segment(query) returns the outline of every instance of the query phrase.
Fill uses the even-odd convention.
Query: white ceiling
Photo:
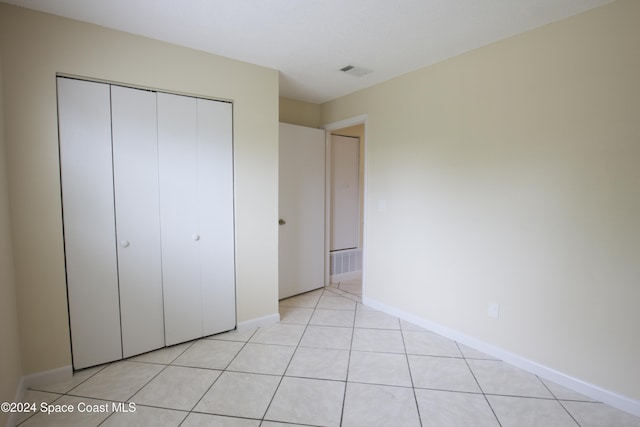
[[[76,19],[197,49],[280,70],[280,96],[316,103],[321,103],[493,42],[607,3],[613,0],[1,0],[9,3]],[[372,70],[370,74],[359,78],[338,70],[348,64]]]

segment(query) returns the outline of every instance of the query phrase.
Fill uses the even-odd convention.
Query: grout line
[[[220,374],[216,377],[212,383],[204,392],[192,407],[187,416],[180,424],[181,426],[184,422],[202,400],[209,392],[212,388],[222,376],[228,367],[238,355],[246,346],[250,339],[254,336],[258,329],[257,327],[256,329],[246,341],[245,340],[237,353],[225,367],[224,369],[214,369],[220,371]],[[227,342],[234,342],[232,341],[224,341]],[[172,363],[175,362],[176,358]]]
[[[404,335],[404,331],[402,329],[400,320],[398,320],[400,327],[400,332],[402,340],[404,350],[404,354],[411,383],[411,387],[413,394],[419,421],[421,426],[423,425],[419,405],[417,399],[416,388],[414,383],[413,376],[409,359],[409,355],[407,352],[405,339]]]
[[[550,388],[540,377],[536,375],[536,379],[537,378],[560,405],[564,410],[578,426],[579,427],[580,427],[580,424],[557,396],[553,392]]]
[[[413,332],[425,332],[439,335],[432,331],[404,329],[400,319],[396,318],[399,323],[399,329],[374,328],[364,328],[355,326],[359,311],[357,306],[352,310],[319,307],[321,299],[324,295],[330,298],[341,297],[349,300],[349,295],[340,295],[325,287],[313,307],[303,307],[312,311],[306,323],[282,323],[288,325],[304,326],[301,334],[295,345],[260,343],[250,343],[257,345],[286,347],[294,349],[282,374],[274,374],[240,371],[228,369],[262,327],[256,328],[245,341],[236,341],[206,337],[193,340],[177,355],[167,363],[139,360],[132,360],[134,357],[87,369],[98,369],[63,393],[39,389],[37,385],[28,389],[37,392],[50,394],[56,396],[50,403],[56,402],[65,396],[95,400],[105,402],[119,402],[121,401],[74,394],[74,390],[103,372],[111,366],[124,361],[141,365],[162,366],[160,370],[156,373],[123,402],[129,402],[142,390],[157,378],[171,366],[218,371],[219,374],[190,410],[169,408],[142,403],[138,406],[176,411],[186,414],[179,425],[183,425],[192,413],[224,417],[231,419],[241,419],[259,421],[260,425],[269,422],[265,418],[285,377],[307,380],[327,381],[345,384],[340,412],[340,426],[344,421],[347,389],[350,383],[404,389],[412,388],[419,421],[422,426],[422,419],[417,398],[417,390],[431,390],[443,392],[472,395],[482,395],[492,412],[498,424],[502,425],[488,397],[495,396],[511,397],[515,399],[533,399],[545,401],[557,401],[576,424],[579,427],[579,423],[563,402],[577,402],[602,405],[603,403],[583,400],[560,399],[542,379],[535,375],[552,397],[542,397],[489,393],[484,390],[471,366],[474,360],[506,363],[499,360],[473,357],[467,357],[458,342],[454,341],[461,356],[446,356],[408,353],[405,336]],[[196,411],[194,409],[210,391],[225,372],[280,377],[279,381],[262,416],[258,418],[227,415]],[[463,359],[481,392],[460,391],[415,386],[409,356],[456,359]],[[354,352],[385,354],[404,354],[409,374],[411,385],[407,386],[357,381],[349,381],[352,356]],[[291,375],[286,374],[299,349],[348,351],[346,374],[344,380]],[[174,363],[197,342],[204,339],[222,342],[233,342],[241,344],[239,349],[223,369],[205,368],[194,366],[185,366]],[[371,350],[354,350],[353,346],[356,330],[399,331],[404,349],[402,353]],[[301,342],[310,327],[351,329],[351,337],[348,349],[330,349],[323,347],[311,347],[301,346]],[[316,325],[311,323],[314,315],[320,310],[351,312],[352,322],[351,326],[331,325]],[[101,425],[113,417],[116,412],[112,412],[97,425]],[[27,418],[21,421],[21,426],[40,411],[36,411]],[[292,425],[297,423],[278,421],[284,425]],[[300,308],[293,306],[282,306],[288,308]],[[313,424],[303,424],[309,426]]]
[[[276,396],[285,377],[287,371],[292,361],[296,354],[302,340],[309,326],[309,322],[304,325],[303,331],[299,338],[294,351],[285,368],[282,375],[280,376],[280,380],[268,404],[262,417],[261,425],[265,420],[265,418]],[[323,296],[325,291],[324,288],[314,305],[312,314],[309,318],[309,321],[313,316],[322,296]]]
[[[464,360],[467,367],[471,373],[478,387],[481,391],[484,398],[487,404],[491,410],[498,424],[502,427],[502,425],[493,407],[489,401],[485,392],[477,378],[466,357],[462,351],[458,342],[454,341],[459,351],[462,355]]]
[[[340,425],[344,424],[343,423],[344,413],[346,402],[346,397],[349,380],[350,364],[351,360],[354,336],[355,336],[355,323],[358,311],[354,309],[353,314],[353,325],[351,329],[351,338],[348,351],[347,364],[347,371],[345,377],[344,384],[345,382],[344,388],[340,418]],[[357,304],[355,308],[357,309]]]

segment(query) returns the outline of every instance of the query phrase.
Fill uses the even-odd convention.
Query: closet
[[[64,238],[73,364],[78,369],[128,357],[162,347],[235,328],[235,280],[233,202],[232,108],[230,103],[131,88],[102,83],[59,77],[57,83]]]

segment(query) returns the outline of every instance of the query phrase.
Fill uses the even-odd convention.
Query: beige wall
[[[234,135],[237,289],[238,322],[277,313],[277,253],[278,75],[277,71],[67,19],[0,4],[0,52],[2,56],[9,191],[18,313],[23,366],[26,374],[71,364],[62,236],[55,83],[55,73],[64,73],[183,93],[228,99],[234,101]]]
[[[0,83],[0,343],[0,379],[0,402],[10,402],[14,400],[22,372],[16,301],[12,250],[11,246],[12,242],[9,212],[7,175],[4,131],[2,86]],[[7,425],[8,413],[0,412],[0,425]],[[0,82],[2,82],[2,58],[0,54]]]
[[[367,113],[367,199],[366,296],[492,344],[579,379],[635,399],[640,399],[640,383],[638,326],[640,322],[640,78],[640,1],[620,1],[494,44],[322,105],[322,123],[330,123]],[[500,303],[500,320],[486,316],[489,302]],[[380,209],[379,201],[386,201],[386,209]]]
[[[318,128],[321,126],[320,117],[320,105],[286,98],[279,98],[279,121],[285,123],[309,127]]]

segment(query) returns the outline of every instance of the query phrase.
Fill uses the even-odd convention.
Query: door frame
[[[365,276],[367,238],[366,234],[367,212],[366,206],[367,202],[367,133],[367,113],[349,118],[343,120],[322,125],[320,128],[325,130],[325,153],[326,157],[325,166],[326,170],[325,175],[325,279],[325,286],[330,285],[330,250],[331,228],[331,187],[330,183],[331,175],[331,132],[340,129],[357,125],[364,125],[364,134],[360,142],[362,149],[363,180],[362,184],[363,200],[362,212],[363,224],[361,228],[362,236],[362,286],[363,298],[366,292],[366,274]]]

